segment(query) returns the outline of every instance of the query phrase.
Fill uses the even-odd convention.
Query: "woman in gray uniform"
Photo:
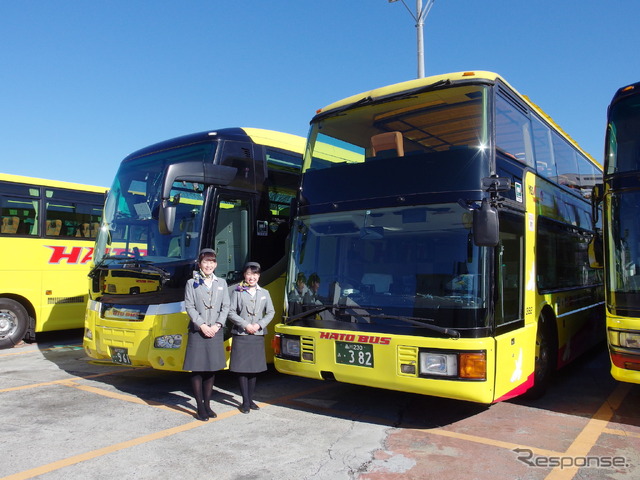
[[[238,374],[241,394],[243,399],[240,411],[245,414],[260,408],[252,400],[255,387],[257,373],[267,370],[265,355],[264,335],[267,331],[267,326],[274,316],[274,307],[268,291],[258,285],[261,271],[260,265],[255,262],[249,262],[243,268],[244,280],[231,294],[231,306],[228,318],[233,324],[231,333],[233,337],[230,361],[230,370]]]
[[[213,249],[205,248],[199,254],[198,263],[200,268],[199,272],[194,272],[194,278],[188,281],[185,290],[185,306],[190,319],[184,365],[182,370],[192,371],[191,382],[197,406],[196,419],[204,421],[217,416],[210,406],[210,402],[212,394],[215,372],[225,368],[226,362],[224,347],[223,328],[228,315],[230,302],[227,284],[224,280],[216,277],[213,273],[217,265],[216,254]]]

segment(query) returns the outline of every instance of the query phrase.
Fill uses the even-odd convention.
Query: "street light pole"
[[[406,4],[404,0],[400,0],[416,22],[417,36],[417,59],[418,67],[417,74],[418,78],[423,78],[425,74],[424,63],[424,43],[423,30],[424,22],[435,1],[436,0],[427,0],[423,7],[422,0],[416,0],[416,14],[413,13]],[[394,3],[399,0],[388,0],[389,3]]]

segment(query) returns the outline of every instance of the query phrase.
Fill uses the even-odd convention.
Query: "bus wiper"
[[[374,100],[371,96],[366,96],[355,102],[329,111],[318,114],[313,120],[318,120],[327,116],[332,116],[339,115],[347,111],[360,106],[366,105],[373,102]]]
[[[364,308],[359,306],[353,305],[344,305],[329,304],[325,305],[320,305],[295,315],[286,318],[282,323],[286,325],[296,320],[319,313],[328,309],[336,309],[345,310],[349,309],[356,310],[360,310]],[[380,308],[375,308],[367,307],[367,309],[372,310],[383,310]],[[359,313],[356,315],[360,315]]]
[[[424,322],[427,321],[434,321],[433,319],[429,319],[417,317],[411,317],[391,315],[379,315],[359,314],[359,316],[374,318],[382,318],[399,320],[406,323],[424,328],[441,333],[450,337],[458,339],[462,336],[459,331],[454,329],[442,327]]]

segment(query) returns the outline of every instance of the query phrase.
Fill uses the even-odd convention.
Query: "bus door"
[[[500,243],[495,249],[495,271],[494,314],[496,338],[496,365],[501,367],[496,369],[495,390],[495,400],[511,393],[519,394],[523,391],[512,392],[525,381],[533,369],[531,350],[532,339],[524,326],[524,288],[523,284],[524,274],[524,220],[521,215],[503,214],[500,217]]]
[[[225,279],[229,285],[239,282],[242,278],[242,268],[249,258],[252,216],[249,197],[231,196],[225,194],[218,196],[216,209],[217,215],[213,249],[217,252],[217,268],[215,272],[216,276]]]

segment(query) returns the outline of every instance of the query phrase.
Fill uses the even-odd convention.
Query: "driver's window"
[[[220,199],[217,210],[216,229],[213,249],[217,252],[217,263],[216,276],[226,279],[229,284],[241,281],[241,273],[243,265],[249,260],[248,256],[250,236],[250,212],[248,199]]]

